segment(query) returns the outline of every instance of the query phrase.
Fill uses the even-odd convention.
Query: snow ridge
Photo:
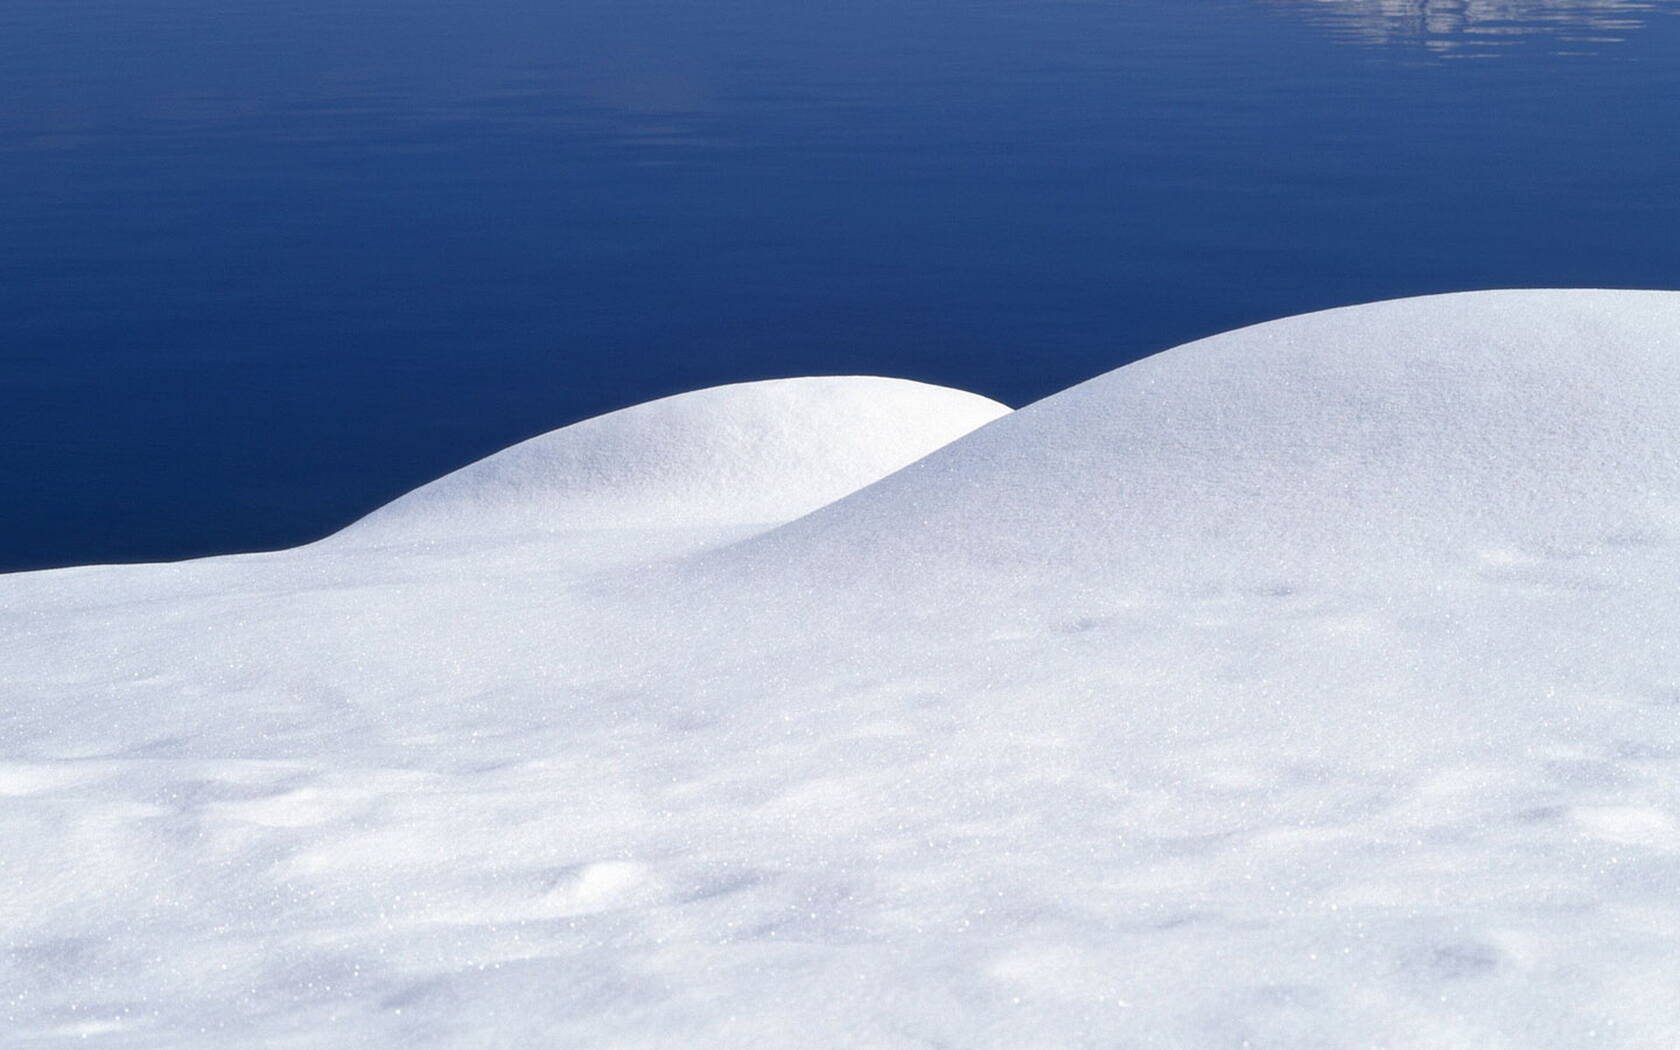
[[[340,533],[339,539],[389,544],[452,537],[602,528],[688,528],[781,522],[813,510],[891,472],[1008,411],[1007,407],[977,395],[908,381],[874,377],[819,377],[742,383],[681,394],[596,417],[522,442],[426,485],[377,510]]]
[[[1670,535],[1680,523],[1680,295],[1672,292],[1500,291],[1435,296],[1352,307],[1275,321],[1188,344],[1110,372],[1028,407],[819,512],[727,552],[736,569],[751,574],[767,566],[793,566],[815,578],[854,575],[858,566],[878,568],[893,581],[1021,577],[1206,582],[1271,566],[1295,575],[1342,574],[1374,560],[1462,558],[1515,550],[1584,549]]]
[[[972,395],[883,379],[784,380],[687,394],[558,430],[419,489],[328,541],[274,554],[0,576],[0,1045],[208,1047],[1119,1047],[1646,1048],[1680,1046],[1680,522],[1680,292],[1524,291],[1442,296],[1329,311],[1225,334],[1127,366],[1014,413]]]

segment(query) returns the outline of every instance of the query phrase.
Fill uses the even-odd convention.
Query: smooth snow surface
[[[808,381],[692,394],[559,431],[422,489],[330,541],[289,552],[169,565],[59,570],[0,579],[0,1044],[113,1046],[1547,1047],[1680,1046],[1680,293],[1546,291],[1430,297],[1289,319],[1177,348],[990,422],[1002,409],[952,392],[875,380]]]
[[[977,573],[1013,583],[1033,579],[1175,582],[1195,586],[1274,573],[1320,577],[1468,559],[1540,550],[1562,553],[1665,534],[1680,524],[1680,299],[1668,292],[1485,292],[1383,303],[1287,319],[1192,343],[1104,375],[1017,412],[1012,417],[739,552],[746,567],[784,561],[825,580],[862,565],[901,586],[903,577],[970,584]]]
[[[880,478],[1008,411],[1005,406],[973,394],[901,380],[870,377],[837,377],[763,381],[690,392],[615,412],[527,440],[409,493],[345,530],[340,538],[387,543],[582,528],[702,527],[783,522],[815,509]]]

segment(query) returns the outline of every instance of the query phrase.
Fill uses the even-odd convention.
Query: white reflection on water
[[[1619,42],[1643,26],[1652,13],[1664,7],[1665,0],[1290,0],[1290,4],[1329,26],[1341,38],[1365,44],[1418,43],[1444,57],[1487,57],[1524,38],[1542,36],[1556,52],[1585,52]]]

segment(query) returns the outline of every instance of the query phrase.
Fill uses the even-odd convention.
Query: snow
[[[861,563],[901,578],[973,580],[976,573],[1013,580],[1023,573],[1118,584],[1147,579],[1195,585],[1265,573],[1326,578],[1382,563],[1473,559],[1519,551],[1569,551],[1664,534],[1680,523],[1680,300],[1671,293],[1485,293],[1376,304],[1295,318],[1206,339],[1108,373],[1033,406],[740,552],[743,564],[831,557],[812,573],[827,578]]]
[[[906,381],[873,377],[829,377],[745,383],[682,394],[618,411],[525,441],[409,493],[347,529],[338,538],[361,542],[410,543],[459,535],[480,539],[486,535],[588,528],[691,527],[784,522],[818,508],[892,472],[1009,410],[978,395]]]
[[[0,1044],[22,1046],[679,1046],[1651,1047],[1680,1043],[1680,590],[1680,293],[1532,291],[1430,297],[1291,318],[1176,348],[1012,413],[966,394],[880,379],[799,380],[689,394],[554,432],[421,489],[326,542],[274,554],[0,577]]]

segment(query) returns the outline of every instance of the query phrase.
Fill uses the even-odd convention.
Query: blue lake
[[[324,535],[403,491],[521,438],[627,404],[719,382],[814,373],[882,373],[959,386],[1019,405],[1162,348],[1246,323],[1339,304],[1446,290],[1501,286],[1680,287],[1680,0],[563,0],[214,0],[6,0],[0,22],[0,570],[100,561],[154,560],[292,545]]]

